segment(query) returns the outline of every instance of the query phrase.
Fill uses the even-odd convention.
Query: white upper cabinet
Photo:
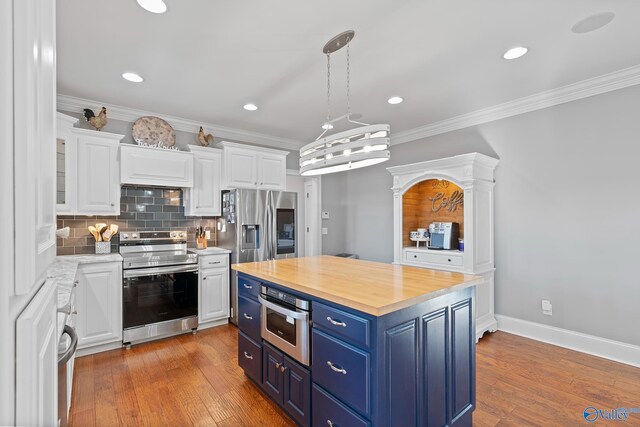
[[[56,93],[55,70],[55,2],[36,0],[13,1],[13,36],[8,32],[13,41],[13,54],[4,59],[13,60],[13,82],[14,92],[1,95],[13,99],[13,148],[9,147],[9,156],[13,152],[15,166],[13,180],[16,190],[13,197],[16,238],[15,243],[15,295],[28,294],[41,286],[45,278],[46,269],[53,260],[56,253],[55,230],[56,226],[55,195],[56,188],[55,157],[56,115],[55,111]]]
[[[223,175],[224,187],[229,188],[241,188],[275,190],[285,190],[286,182],[286,161],[287,151],[278,150],[233,143],[224,141],[218,144],[223,150],[224,155]]]
[[[102,132],[72,127],[78,120],[58,112],[57,116],[56,161],[56,205],[58,214],[71,215],[77,214],[88,215],[118,215],[120,211],[120,184],[118,154],[119,144],[124,135]]]
[[[183,200],[186,216],[221,216],[221,184],[222,162],[222,151],[217,149],[193,146],[189,146],[190,151],[193,153],[194,173],[193,187],[184,189],[184,196]]]
[[[81,129],[73,129],[77,136],[77,213],[87,215],[103,215],[107,214],[120,215],[120,189],[118,165],[118,146],[123,135],[119,135]]]
[[[121,184],[127,184],[191,188],[193,184],[193,157],[191,153],[174,150],[168,150],[139,146],[131,144],[121,144]]]

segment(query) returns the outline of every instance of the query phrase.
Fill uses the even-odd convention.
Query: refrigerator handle
[[[266,243],[267,259],[271,260],[275,259],[274,252],[274,238],[275,234],[273,230],[274,220],[274,214],[273,210],[274,206],[274,203],[271,191],[267,191],[267,221],[266,225],[267,229],[266,231],[267,235]]]

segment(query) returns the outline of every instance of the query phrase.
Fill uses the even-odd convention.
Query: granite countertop
[[[188,251],[195,253],[201,256],[209,255],[222,254],[228,254],[232,252],[230,250],[216,247],[208,247],[210,248],[202,249],[192,248],[188,248]]]
[[[376,316],[381,316],[462,289],[483,283],[483,278],[478,276],[413,267],[329,256],[309,257],[282,259],[270,261],[233,264],[233,269],[253,276],[263,280],[275,283],[293,290]]]

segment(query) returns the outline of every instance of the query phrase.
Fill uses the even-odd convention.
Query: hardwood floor
[[[116,350],[76,359],[73,400],[70,421],[70,427],[101,426],[295,426],[293,422],[252,383],[246,378],[237,364],[237,329],[230,325],[154,342],[133,346],[131,350]],[[477,408],[474,413],[474,426],[562,426],[590,424],[583,419],[583,411],[590,406],[607,410],[622,407],[640,408],[640,369],[508,334],[497,332],[481,339],[477,347]],[[640,413],[635,413],[616,425],[640,426]],[[598,420],[593,425],[614,425]]]

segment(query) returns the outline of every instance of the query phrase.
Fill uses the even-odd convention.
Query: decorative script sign
[[[445,192],[438,192],[433,196],[428,199],[433,203],[431,208],[432,212],[437,212],[444,208],[445,208],[450,212],[454,212],[459,206],[463,205],[464,201],[464,196],[463,192],[456,190],[449,197],[445,197]]]

